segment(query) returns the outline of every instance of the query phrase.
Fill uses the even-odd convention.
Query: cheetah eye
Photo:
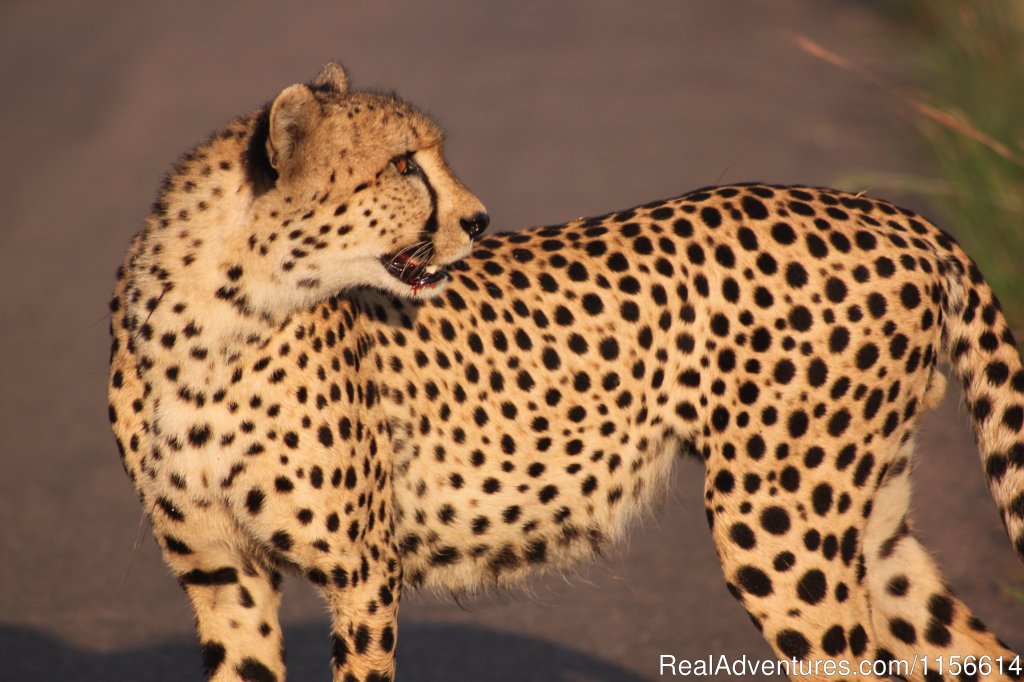
[[[391,163],[401,175],[408,175],[416,171],[418,168],[415,163],[411,158],[411,153],[400,155],[392,158]]]

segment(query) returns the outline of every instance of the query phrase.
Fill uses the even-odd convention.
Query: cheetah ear
[[[272,167],[280,172],[284,166],[295,157],[297,148],[307,133],[310,118],[315,110],[315,97],[307,85],[295,84],[283,90],[272,103],[269,115],[267,140],[266,144],[268,158]]]
[[[314,91],[329,91],[341,95],[345,94],[348,89],[348,77],[344,68],[341,64],[332,61],[325,64],[310,85],[310,88]]]

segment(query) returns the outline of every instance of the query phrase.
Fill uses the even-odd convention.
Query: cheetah
[[[127,250],[111,304],[110,418],[122,458],[167,563],[193,605],[204,668],[210,680],[284,680],[284,647],[277,615],[283,571],[299,571],[321,591],[332,616],[332,669],[335,682],[392,681],[401,591],[419,586],[469,593],[515,584],[532,572],[569,567],[614,542],[666,487],[672,465],[680,456],[697,456],[704,464],[706,515],[728,587],[796,680],[869,679],[855,664],[889,658],[1014,655],[953,595],[908,520],[914,428],[946,390],[937,362],[945,360],[964,390],[988,485],[1016,551],[1024,558],[1024,367],[993,291],[955,240],[920,216],[878,199],[826,189],[748,184],[707,188],[619,212],[555,226],[484,236],[489,214],[444,163],[441,133],[430,119],[396,96],[350,90],[344,68],[331,62],[310,83],[290,85],[268,104],[233,121],[183,157],[169,173],[144,227]],[[1004,669],[985,679],[1020,679]]]

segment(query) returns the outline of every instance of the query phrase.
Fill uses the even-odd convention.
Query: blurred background
[[[238,2],[9,2],[0,3],[0,135],[6,162],[0,166],[0,545],[0,681],[199,681],[201,669],[187,601],[165,569],[120,463],[107,425],[105,387],[108,346],[106,304],[127,239],[140,228],[163,172],[177,156],[234,115],[253,109],[293,82],[309,80],[329,58],[345,63],[356,86],[395,90],[437,118],[447,132],[447,156],[459,175],[488,205],[495,230],[506,230],[620,209],[704,185],[749,180],[838,186],[889,198],[923,212],[956,234],[976,257],[1021,331],[1024,242],[1024,16],[1021,2],[778,0],[522,1],[514,2],[382,0],[324,3]],[[725,587],[705,524],[698,466],[682,462],[670,494],[622,548],[575,576],[539,579],[518,592],[463,602],[421,594],[403,600],[398,668],[404,681],[523,680],[634,682],[657,679],[659,654],[768,658],[770,651]],[[919,441],[915,519],[959,595],[1018,651],[1024,649],[1024,580],[983,482],[974,445],[955,388],[940,409],[926,416]],[[328,625],[318,598],[303,582],[290,581],[283,601],[291,681],[328,680]]]

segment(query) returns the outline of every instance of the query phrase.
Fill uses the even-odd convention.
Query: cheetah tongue
[[[389,274],[416,290],[433,286],[446,279],[448,275],[446,271],[436,266],[429,266],[411,257],[400,255],[396,256],[386,256],[381,259]]]

